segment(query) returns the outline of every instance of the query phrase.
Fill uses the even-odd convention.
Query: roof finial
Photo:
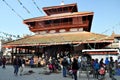
[[[63,2],[62,0],[61,5],[64,5],[64,1]]]

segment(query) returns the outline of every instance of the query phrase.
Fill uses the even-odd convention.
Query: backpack
[[[110,62],[109,65],[109,67],[112,71],[114,67],[114,62]]]
[[[104,75],[105,74],[105,70],[102,66],[99,71],[100,76],[101,75]]]
[[[99,70],[100,66],[99,63],[95,63],[95,67],[94,65],[95,70]]]

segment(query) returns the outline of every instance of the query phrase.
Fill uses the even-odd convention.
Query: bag
[[[23,69],[25,66],[23,63],[22,65]]]
[[[70,73],[68,74],[73,74],[73,71],[71,70],[67,71]]]
[[[112,74],[115,75],[115,70],[112,70]]]
[[[99,73],[101,75],[105,74],[105,69],[104,68],[100,68]]]
[[[49,64],[48,66],[50,70],[54,68],[53,67],[52,64]]]
[[[100,67],[99,63],[95,63],[95,69],[98,70],[99,70]]]
[[[77,70],[72,70],[73,73],[77,73]]]

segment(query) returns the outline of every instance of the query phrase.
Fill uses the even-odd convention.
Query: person
[[[0,57],[0,66],[2,66],[2,57]]]
[[[78,60],[78,65],[80,69],[81,66],[81,57],[79,55]]]
[[[20,60],[18,56],[16,56],[15,58],[14,56],[13,65],[14,69],[14,73],[17,77],[18,73],[20,64]]]
[[[98,79],[99,74],[100,64],[98,63],[98,59],[95,59],[94,63],[93,64],[94,69],[95,73],[94,71],[94,77]]]
[[[32,69],[34,66],[34,59],[32,57],[30,60],[30,65]]]
[[[48,67],[51,73],[52,71],[53,73],[53,66],[51,62],[48,63]]]
[[[56,66],[55,65],[56,59],[53,57],[51,61],[52,67],[52,72],[55,72],[56,70]]]
[[[69,66],[71,63],[71,61],[69,57],[67,55],[67,59]]]
[[[118,66],[120,69],[120,55],[118,58]]]
[[[67,74],[67,70],[68,62],[66,58],[67,57],[64,57],[62,62],[63,70],[63,77],[67,77],[66,74]]]
[[[113,57],[110,57],[109,68],[109,76],[112,80],[116,80],[114,77],[115,72],[114,74],[115,71],[114,68],[114,64]]]
[[[115,60],[114,65],[115,70],[119,68],[118,65],[118,60]]]
[[[108,70],[109,66],[109,62],[110,62],[108,58],[109,57],[106,57],[105,61],[106,69],[107,73],[109,69]]]
[[[86,56],[82,56],[81,59],[81,69],[86,70],[87,62],[87,57]]]
[[[2,61],[2,66],[3,64],[2,68],[6,68],[6,60],[5,56],[3,56]]]
[[[79,68],[78,64],[78,60],[75,58],[74,57],[72,64],[72,68],[73,74],[74,78],[73,76],[74,80],[77,80],[77,72]]]
[[[42,66],[41,65],[41,57],[39,57],[38,60],[38,67]]]
[[[19,64],[20,68],[20,76],[22,76],[25,65],[25,60],[22,56],[19,61],[21,62],[19,62],[20,66]]]
[[[100,63],[99,61],[100,67],[105,67],[105,65],[103,61],[103,58],[101,58]]]

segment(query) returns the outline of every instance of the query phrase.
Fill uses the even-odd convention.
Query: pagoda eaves
[[[76,3],[72,3],[74,4],[69,4],[56,6],[44,7],[43,8],[44,12],[48,15],[58,14],[63,13],[76,12],[78,12],[77,5]]]
[[[76,31],[89,31],[90,33],[91,27],[93,16],[94,13],[92,12],[77,12],[77,4],[68,4],[66,5],[54,6],[48,7],[44,7],[43,9],[47,14],[46,16],[38,17],[24,20],[24,23],[27,24],[30,30],[31,31],[35,33],[46,32],[44,33],[48,32],[46,33],[53,32],[57,33],[60,32],[70,32],[75,30]],[[64,9],[62,11],[62,13],[60,9]],[[67,6],[67,10],[66,8]]]

